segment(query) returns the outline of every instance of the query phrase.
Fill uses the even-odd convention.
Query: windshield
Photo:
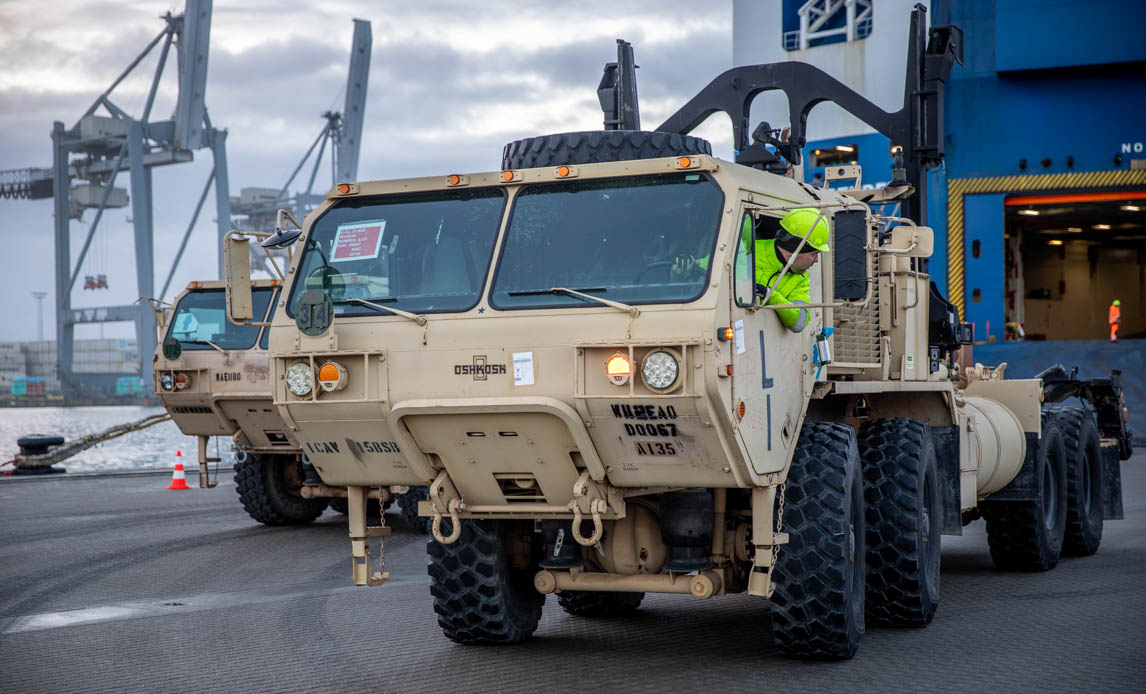
[[[213,349],[208,341],[225,350],[243,350],[253,348],[261,327],[254,325],[235,326],[226,319],[225,303],[226,298],[224,289],[193,290],[186,294],[176,306],[167,335],[181,342],[184,350]],[[253,314],[258,322],[264,320],[274,290],[270,288],[254,288],[252,293]]]
[[[570,307],[592,305],[593,300],[550,289],[565,288],[624,303],[660,303],[693,301],[703,293],[721,216],[722,192],[710,178],[697,172],[618,179],[573,181],[524,187],[516,197],[491,295],[491,304],[498,308]]]
[[[377,309],[346,301],[357,298],[416,313],[465,311],[476,305],[483,286],[504,206],[505,192],[499,188],[485,189],[437,191],[429,194],[343,200],[315,222],[306,243],[298,277],[292,289],[289,314],[293,316],[299,298],[306,289],[323,289],[330,295],[338,315],[379,314]]]

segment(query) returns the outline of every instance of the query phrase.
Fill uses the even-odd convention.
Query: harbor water
[[[176,459],[176,451],[182,451],[182,460],[190,476],[197,465],[197,443],[195,437],[183,435],[173,422],[167,421],[149,428],[134,432],[95,446],[59,464],[69,472],[86,472],[149,469],[172,469]],[[100,407],[58,407],[0,408],[0,461],[9,460],[18,454],[17,438],[31,434],[60,435],[68,441],[102,431],[116,425],[138,420],[165,411],[160,407],[124,406],[104,406]],[[216,437],[210,442],[209,453],[214,457],[217,444],[225,465],[232,461],[230,437]]]

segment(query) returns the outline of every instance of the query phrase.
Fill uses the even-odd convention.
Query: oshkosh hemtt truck
[[[328,486],[311,473],[293,435],[272,404],[267,351],[268,329],[258,324],[233,325],[226,319],[224,282],[218,281],[191,282],[167,313],[156,312],[162,337],[154,359],[154,391],[182,433],[197,437],[200,488],[215,487],[209,476],[209,464],[219,462],[219,456],[210,456],[208,445],[211,436],[231,437],[235,451],[235,485],[243,507],[254,520],[269,525],[307,523],[319,516],[328,505],[346,513],[345,488]],[[252,304],[260,322],[266,317],[283,285],[277,280],[254,280],[251,284]],[[398,502],[409,519],[416,518],[417,494],[402,497],[402,489],[375,491],[374,514],[398,492]]]
[[[1003,368],[963,367],[954,360],[969,331],[932,287],[925,267],[934,239],[922,222],[922,170],[942,156],[942,127],[925,119],[942,113],[941,84],[960,48],[956,28],[934,27],[925,50],[922,15],[913,16],[905,110],[888,115],[819,71],[800,63],[737,68],[724,74],[654,132],[640,132],[625,57],[600,89],[618,130],[536,138],[509,144],[499,172],[337,185],[306,225],[274,315],[269,345],[275,405],[327,484],[348,486],[353,581],[378,586],[389,574],[372,566],[370,544],[390,531],[367,525],[363,508],[370,488],[430,483],[422,514],[433,520],[429,570],[435,610],[446,637],[459,642],[519,642],[534,633],[548,593],[569,613],[589,616],[632,611],[646,592],[690,594],[700,599],[743,591],[771,600],[773,636],[780,651],[797,657],[846,658],[854,654],[866,625],[925,625],[939,604],[939,537],[983,514],[993,560],[1002,568],[1049,570],[1062,554],[1095,552],[1104,519],[1119,511],[1118,458],[1130,455],[1117,380],[1080,382],[1057,370],[1040,379],[1003,381]],[[906,164],[892,187],[878,191],[817,189],[801,183],[799,156],[807,110],[823,99],[832,99],[901,143]],[[756,241],[776,236],[780,218],[794,208],[813,208],[831,221],[831,250],[811,271],[810,325],[796,333],[783,326],[767,296],[771,283],[754,276]],[[747,142],[748,106],[759,91],[784,88],[793,112],[790,137],[764,126]],[[732,116],[738,162],[720,161],[687,132],[716,109]],[[228,242],[230,308],[237,319],[251,317],[245,238]],[[1043,403],[1081,393],[1094,407],[1049,412]],[[873,205],[889,198],[904,203],[904,217],[881,216]]]

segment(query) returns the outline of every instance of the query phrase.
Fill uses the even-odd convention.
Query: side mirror
[[[298,221],[285,209],[278,209],[276,216],[275,233],[261,242],[261,247],[269,249],[284,249],[293,244],[302,235],[302,228]],[[288,221],[294,228],[286,227]]]
[[[254,319],[250,271],[250,256],[249,239],[238,232],[229,232],[224,239],[224,251],[226,310],[228,320],[235,324],[250,322]]]
[[[275,249],[281,249],[286,248],[293,244],[303,232],[299,229],[290,229],[288,230],[277,230],[273,235],[261,242],[262,248]]]
[[[868,249],[869,229],[866,210],[836,212],[834,216],[834,238],[832,244],[833,273],[834,277],[834,300],[839,301],[862,301],[868,297]]]

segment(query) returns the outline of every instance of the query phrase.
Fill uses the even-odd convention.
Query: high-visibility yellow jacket
[[[770,287],[776,283],[776,287],[768,301],[768,305],[803,304],[810,304],[810,283],[806,272],[797,272],[790,267],[781,279],[780,274],[785,264],[776,247],[774,239],[755,241],[755,259],[757,292],[760,298],[766,295]],[[800,332],[807,326],[810,316],[809,309],[788,308],[775,310],[782,324],[794,332]]]
[[[781,258],[776,248],[774,239],[756,240],[754,250],[756,271],[755,280],[757,300],[762,299],[767,293],[768,288],[777,281],[786,261]],[[799,272],[789,269],[768,301],[768,305],[810,304],[810,283],[806,272]],[[778,317],[782,323],[793,332],[801,332],[808,324],[810,317],[809,309],[776,309]],[[742,244],[746,245],[751,237],[753,228],[751,217],[746,216],[741,230]],[[740,254],[736,271],[738,278],[744,271],[743,262],[748,256]],[[708,269],[709,256],[704,256],[696,264],[703,269]]]

